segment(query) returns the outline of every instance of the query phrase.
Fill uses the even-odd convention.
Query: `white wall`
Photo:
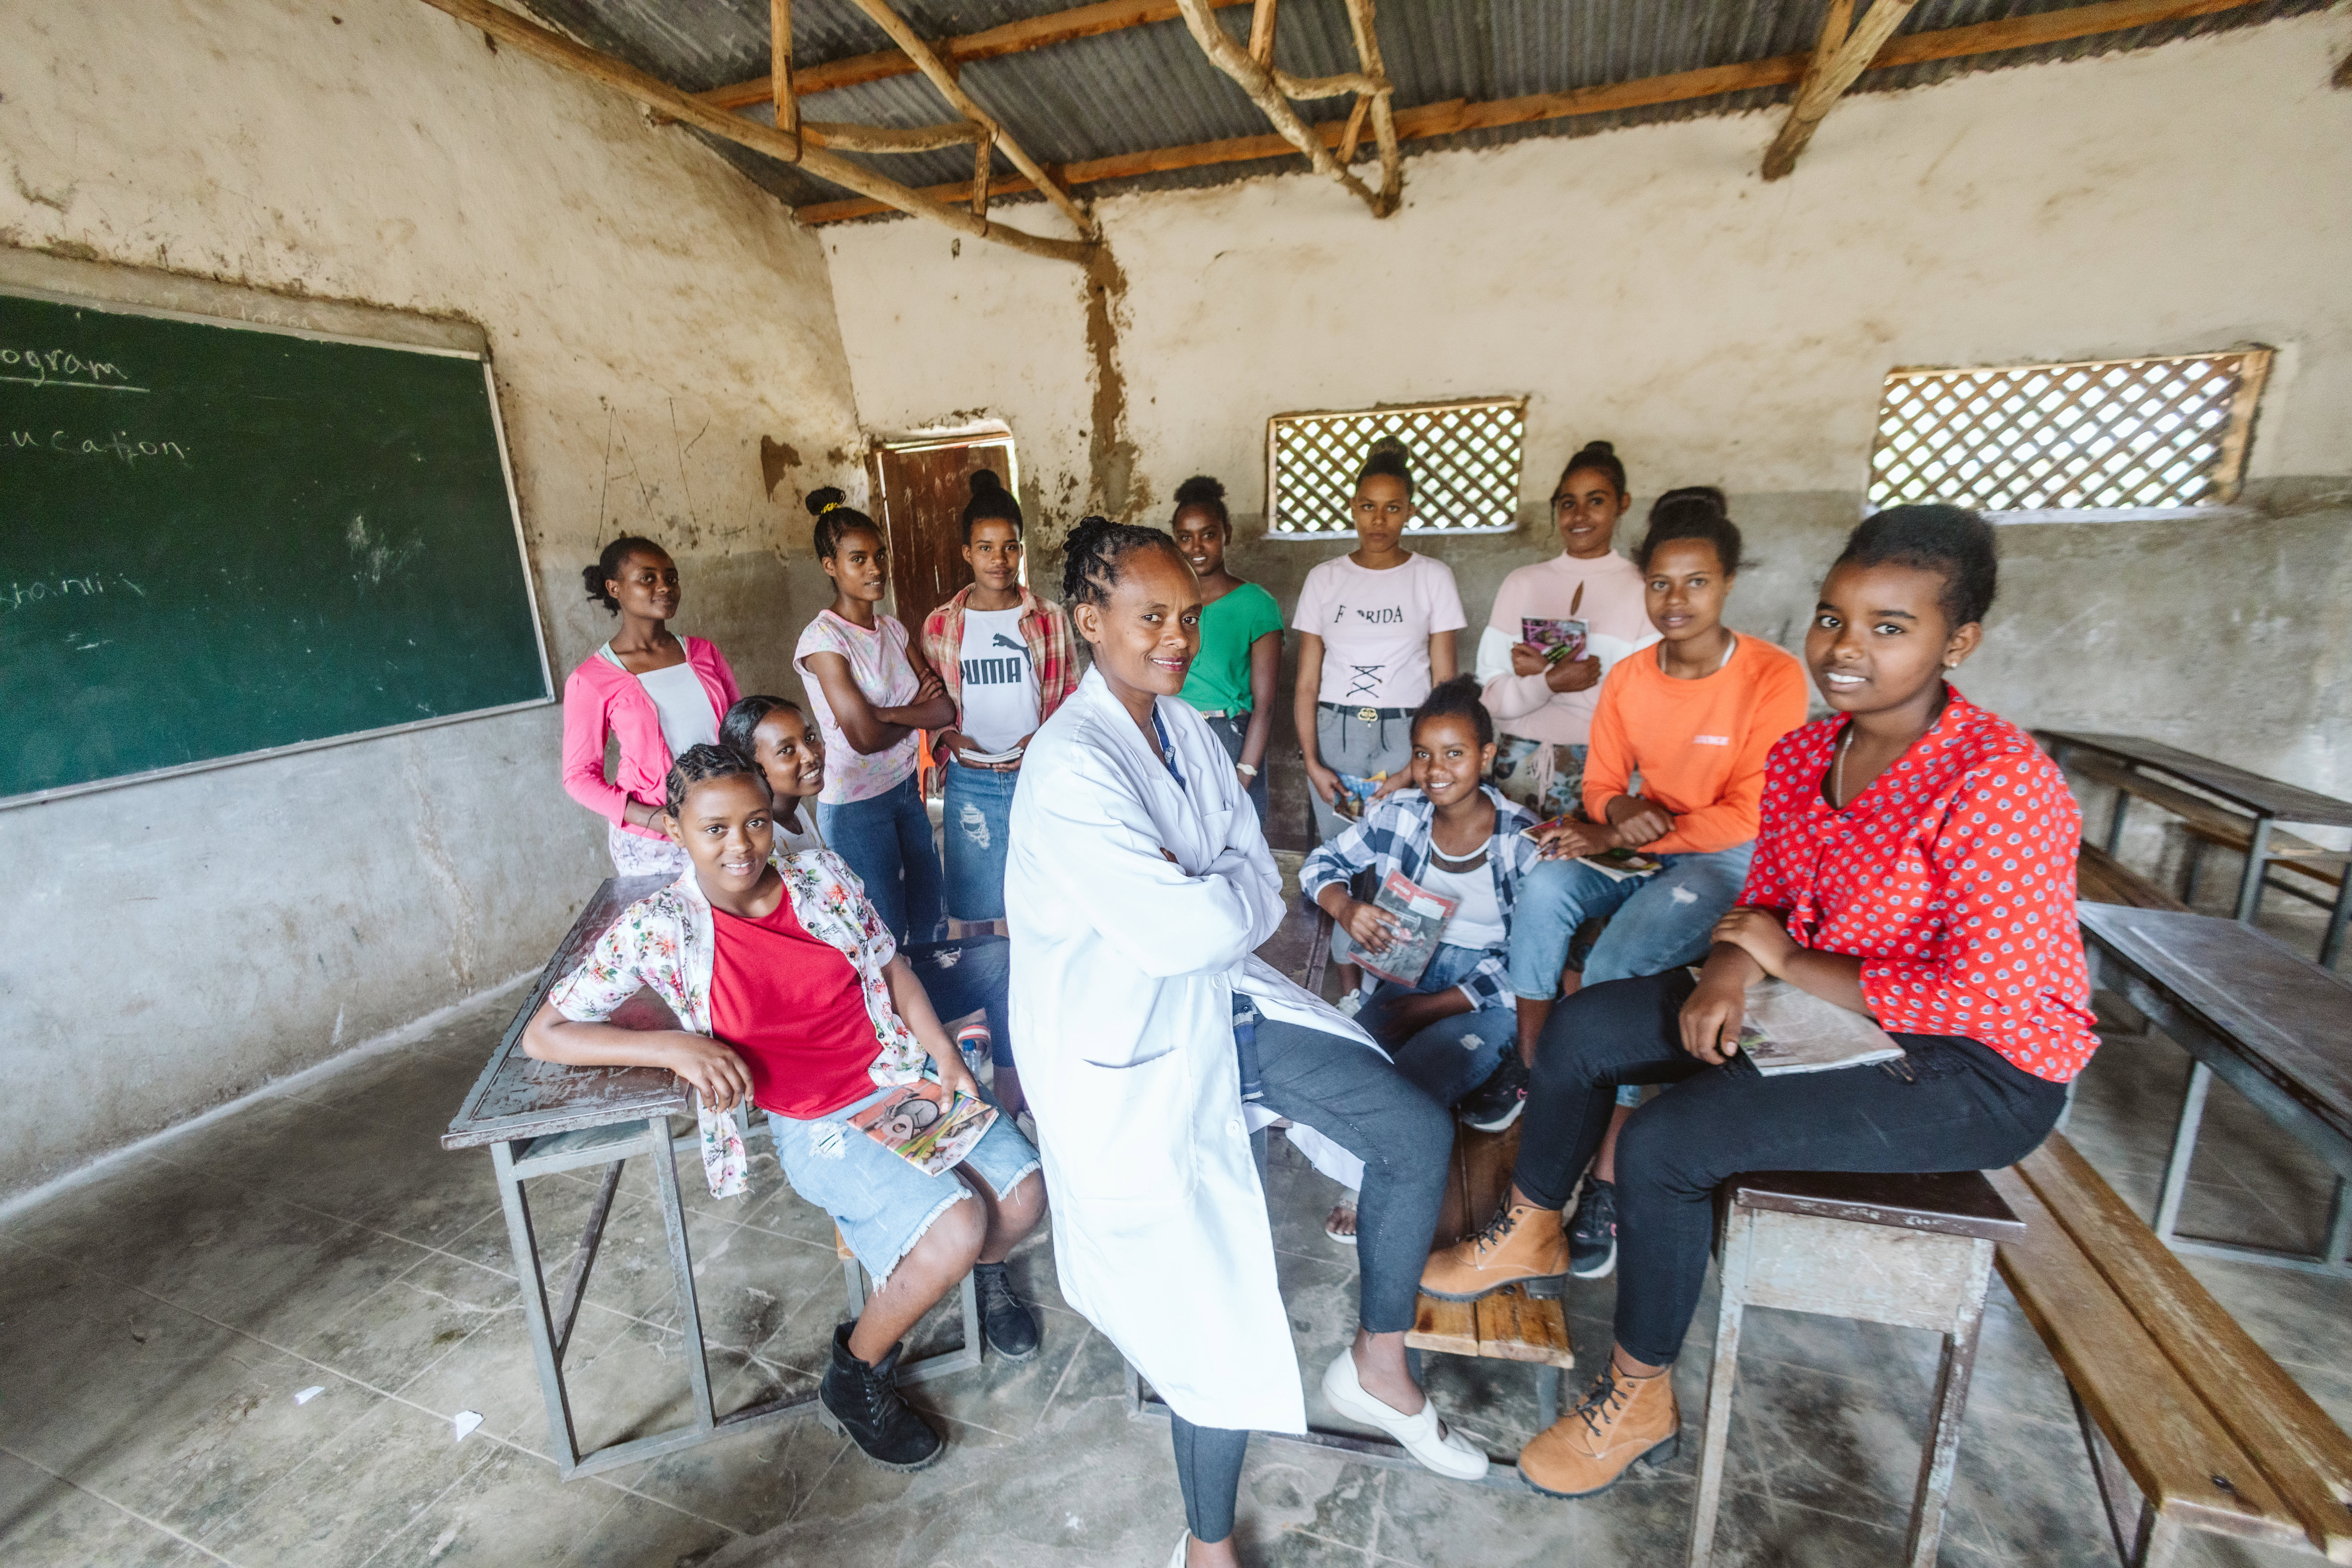
[[[1756,170],[1776,120],[1757,113],[1409,159],[1402,210],[1380,223],[1337,186],[1305,173],[1203,191],[1118,195],[1097,206],[1127,279],[1119,353],[1150,518],[1192,471],[1224,477],[1245,535],[1261,524],[1265,416],[1278,412],[1516,392],[1531,397],[1525,498],[1534,518],[1568,453],[1587,437],[1613,439],[1644,497],[1685,482],[1723,485],[1771,572],[1742,585],[1735,618],[1765,632],[1796,624],[1818,572],[1857,514],[1882,377],[1894,365],[2067,360],[2267,342],[2281,350],[2252,448],[2254,518],[2005,530],[2010,590],[1971,689],[2028,721],[2092,723],[2156,734],[2352,794],[2352,657],[2344,625],[2352,447],[2352,95],[2326,85],[2352,35],[2343,10],[2128,55],[1992,72],[1840,104],[1791,177],[1767,186]],[[873,426],[913,426],[973,408],[1009,422],[1041,495],[1083,494],[1087,367],[1073,271],[899,221],[824,230],[862,415]],[[1443,543],[1478,616],[1503,571],[1552,547],[1542,535],[1508,545]],[[1327,549],[1287,543],[1248,546],[1244,572],[1289,585]]]
[[[124,7],[0,1],[0,245],[193,273],[279,291],[469,319],[488,332],[558,681],[611,625],[582,598],[578,568],[617,531],[644,531],[672,544],[687,582],[681,628],[718,639],[751,688],[787,681],[792,635],[819,603],[805,557],[808,522],[794,489],[856,476],[856,422],[824,259],[781,207],[682,132],[653,132],[625,100],[513,53],[414,0],[195,0]],[[558,715],[552,708],[0,813],[0,861],[10,868],[9,941],[0,947],[0,1194],[538,965],[608,866],[601,826],[557,787]],[[770,500],[761,479],[761,437],[792,445],[804,459]]]

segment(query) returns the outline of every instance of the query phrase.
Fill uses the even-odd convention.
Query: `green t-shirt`
[[[1256,639],[1270,632],[1279,634],[1285,623],[1275,597],[1255,584],[1245,584],[1203,607],[1200,623],[1201,647],[1181,693],[1181,700],[1202,710],[1249,711],[1253,706],[1250,679],[1250,648]]]

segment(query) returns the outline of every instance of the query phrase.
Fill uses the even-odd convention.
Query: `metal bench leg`
[[[2183,1100],[2155,1217],[2150,1227],[2158,1237],[2168,1245],[2172,1242],[2213,1073],[2201,1060],[2193,1063],[2189,1081]]]
[[[2245,869],[2239,892],[2235,918],[2242,923],[2253,924],[2259,909],[2269,858],[2267,851],[2272,818],[2265,814],[2254,817],[2246,856]]]
[[[1710,1373],[1688,1563],[1690,1568],[1709,1568],[1727,1443],[1728,1424],[1744,1307],[1744,1293],[1754,1221],[1747,1211],[1735,1208],[1727,1223],[1721,1253],[1720,1304],[1714,1356]]]
[[[2331,907],[2328,921],[2317,961],[2323,968],[2333,968],[2342,947],[2348,921],[2352,921],[2352,864],[2343,867],[2344,876],[2336,897]]]
[[[2323,1250],[2323,1263],[2340,1268],[2347,1264],[2347,1252],[2352,1252],[2352,1182],[2339,1176],[2335,1184],[2326,1239]]]
[[[2118,786],[2105,842],[2105,850],[2111,857],[2117,855],[2122,839],[2127,807],[2131,797],[2128,792]]]
[[[509,1239],[548,1416],[551,1440],[561,1472],[569,1475],[579,1464],[578,1446],[553,1331],[544,1275],[540,1264],[522,1179],[516,1174],[511,1143],[500,1141],[491,1146],[497,1182],[509,1228]]]
[[[1538,1410],[1538,1432],[1547,1430],[1559,1420],[1560,1409],[1561,1369],[1555,1365],[1538,1365],[1537,1373],[1536,1388]]]
[[[1985,1296],[1993,1262],[1994,1243],[1980,1238],[1974,1243],[1977,1268],[1954,1331],[1945,1333],[1927,1442],[1923,1452],[1906,1559],[1911,1568],[1933,1568],[1938,1554],[1941,1531],[1955,1468],[1969,1387],[1979,1341]]]

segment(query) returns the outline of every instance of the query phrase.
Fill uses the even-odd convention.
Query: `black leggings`
[[[1539,1206],[1560,1209],[1604,1137],[1619,1084],[1675,1084],[1628,1120],[1617,1143],[1615,1181],[1620,1250],[1614,1337],[1631,1356],[1654,1365],[1675,1359],[1704,1286],[1713,1226],[1712,1195],[1722,1180],[1749,1171],[1931,1173],[2004,1167],[2029,1153],[2047,1134],[2065,1104],[2065,1086],[2032,1076],[1980,1043],[1966,1037],[1895,1034],[1906,1058],[1880,1065],[1765,1079],[1742,1057],[1723,1067],[1707,1067],[1682,1049],[1678,1015],[1696,983],[1680,968],[1664,974],[1605,983],[1579,992],[1551,1013],[1539,1041],[1514,1180]]]
[[[1188,1529],[1192,1536],[1209,1544],[1223,1541],[1233,1532],[1237,1490],[1249,1434],[1244,1430],[1196,1426],[1171,1412],[1171,1429]]]

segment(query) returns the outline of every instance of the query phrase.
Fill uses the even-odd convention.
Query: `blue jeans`
[[[936,938],[941,923],[941,875],[929,816],[913,776],[894,788],[866,799],[835,805],[818,802],[817,823],[824,838],[856,873],[886,927],[900,943]]]
[[[1003,889],[1009,845],[1009,816],[1020,773],[971,768],[950,761],[945,770],[943,831],[946,911],[955,919],[967,921],[995,921],[1005,917]]]
[[[1738,899],[1753,851],[1752,842],[1717,852],[1664,855],[1663,869],[1646,878],[1616,879],[1577,859],[1543,860],[1522,877],[1511,917],[1509,979],[1515,995],[1533,1000],[1554,999],[1574,931],[1587,919],[1608,918],[1608,927],[1595,944],[1581,973],[1584,986],[1660,973],[1702,961],[1711,945],[1711,929]]]
[[[1446,1017],[1389,1047],[1399,1071],[1441,1107],[1451,1108],[1486,1081],[1516,1043],[1516,1015],[1510,1007],[1490,1006]],[[1408,994],[1434,994],[1455,987],[1488,956],[1486,951],[1441,944],[1418,984],[1409,989],[1366,975],[1367,1001],[1357,1021],[1387,1044],[1382,1026],[1383,1012]]]
[[[943,1021],[961,1017],[975,1010],[983,1010],[992,1037],[992,1060],[999,1068],[1014,1065],[1007,1010],[1011,947],[1007,938],[987,935],[907,947],[900,952],[921,983],[937,1016]]]

